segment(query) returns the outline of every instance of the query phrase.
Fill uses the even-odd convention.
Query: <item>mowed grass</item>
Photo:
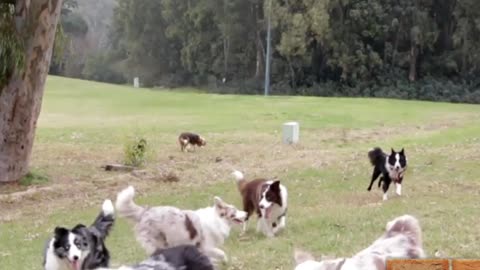
[[[248,177],[279,177],[289,190],[287,229],[275,239],[268,239],[254,232],[256,219],[252,219],[246,237],[239,237],[239,228],[235,228],[223,248],[231,260],[223,269],[293,269],[292,253],[295,246],[319,255],[349,256],[366,247],[383,232],[386,222],[399,215],[412,214],[419,218],[424,232],[424,247],[430,256],[438,249],[449,257],[480,258],[479,196],[480,192],[480,106],[378,99],[209,95],[186,89],[179,91],[154,91],[49,76],[32,159],[32,167],[38,172],[49,177],[49,183],[38,183],[39,192],[23,196],[17,201],[4,193],[24,190],[24,186],[2,186],[0,202],[0,269],[41,269],[44,244],[56,226],[72,226],[78,223],[90,224],[96,216],[104,199],[115,199],[116,193],[131,183],[138,189],[137,203],[148,205],[171,205],[191,209],[212,205],[215,194],[240,207],[241,201],[230,173],[234,169],[242,170]],[[372,170],[366,156],[367,150],[373,146],[405,148],[410,163],[405,179],[402,198],[391,194],[388,202],[382,202],[380,189],[366,190]],[[148,162],[140,175],[104,172],[100,167],[106,163],[121,162],[124,142],[131,136],[145,136],[151,149]],[[112,265],[135,263],[146,255],[134,239],[132,225],[120,217],[107,243],[112,255]],[[178,134],[183,131],[200,132],[208,141],[207,147],[191,153],[181,153],[176,142]],[[281,143],[281,124],[292,120],[300,122],[300,144],[290,147]],[[172,183],[162,181],[164,174],[174,173],[181,181]]]

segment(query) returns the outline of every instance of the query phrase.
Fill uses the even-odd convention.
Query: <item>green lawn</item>
[[[419,218],[424,230],[424,247],[430,256],[438,248],[450,257],[480,258],[479,196],[480,192],[480,106],[378,99],[340,98],[239,96],[202,94],[190,89],[179,91],[157,91],[68,79],[50,76],[48,80],[32,160],[33,169],[50,177],[48,183],[39,185],[45,190],[25,196],[17,203],[4,195],[0,201],[0,269],[41,269],[43,245],[56,225],[73,226],[79,222],[91,223],[105,198],[114,199],[118,191],[131,184],[138,188],[138,203],[153,205],[173,205],[184,208],[198,208],[213,204],[213,196],[217,195],[240,207],[240,198],[230,174],[233,169],[243,170],[248,178],[278,176],[289,190],[289,209],[286,231],[275,239],[267,239],[255,232],[255,218],[250,223],[248,237],[238,238],[239,229],[234,229],[224,248],[231,261],[224,269],[293,269],[292,252],[295,246],[320,255],[348,256],[367,246],[381,234],[387,221],[399,215],[412,214]],[[371,169],[366,155],[369,148],[379,145],[385,149],[405,147],[410,166],[405,178],[402,198],[390,194],[390,200],[383,204],[380,190],[367,191]],[[130,136],[144,136],[147,140],[151,150],[144,177],[136,177],[129,174],[104,172],[100,167],[108,162],[122,162],[123,144]],[[107,243],[113,257],[113,264],[131,263],[144,258],[144,252],[135,241],[131,225],[120,217]],[[175,141],[181,131],[200,132],[208,141],[207,147],[192,153],[181,153]],[[301,142],[294,146],[281,145],[281,124],[292,120],[299,121]],[[170,184],[160,180],[165,173],[175,173],[181,181]],[[27,189],[22,186],[0,186],[0,194]]]

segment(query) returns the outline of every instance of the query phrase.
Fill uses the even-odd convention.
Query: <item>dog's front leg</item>
[[[270,238],[274,237],[274,233],[272,227],[272,226],[267,219],[263,218],[262,219],[261,225],[263,228],[263,230],[262,230],[265,235]]]
[[[388,200],[388,196],[387,194],[391,180],[389,181],[385,179],[384,178],[383,185],[383,190],[384,194],[383,195],[383,199],[384,201]]]
[[[286,219],[285,221],[286,217],[284,216],[283,215],[280,219],[280,220],[273,229],[273,233],[276,235],[278,232],[284,228],[286,224]]]
[[[240,234],[241,236],[246,234],[247,229],[248,225],[248,220],[245,220],[243,224],[243,226],[242,230]]]

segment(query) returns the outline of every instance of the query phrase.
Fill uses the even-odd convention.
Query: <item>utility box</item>
[[[139,77],[135,77],[134,80],[133,85],[134,83],[134,88],[139,88],[140,86]]]
[[[288,144],[294,144],[298,143],[299,139],[299,123],[297,122],[288,122],[283,124],[283,143]]]

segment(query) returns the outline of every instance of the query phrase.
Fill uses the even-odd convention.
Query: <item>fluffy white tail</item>
[[[403,234],[408,236],[412,241],[415,247],[417,252],[416,256],[421,258],[425,256],[422,246],[422,232],[421,227],[418,220],[414,217],[410,215],[405,215],[398,217],[391,221],[387,223],[386,228],[386,232],[391,235],[398,234]]]
[[[111,200],[107,199],[108,200],[105,200],[102,206],[102,208],[103,214],[106,216],[115,214],[114,213],[114,208],[113,204]]]
[[[235,170],[232,174],[238,182],[239,181],[244,180],[244,174],[241,172],[237,170]]]
[[[118,193],[115,205],[119,215],[128,219],[135,221],[139,221],[144,211],[144,208],[136,204],[133,200],[135,194],[135,190],[133,186],[130,186]]]
[[[236,180],[237,182],[237,186],[239,191],[242,192],[243,189],[246,183],[246,181],[243,173],[237,170],[235,170],[232,174]]]

